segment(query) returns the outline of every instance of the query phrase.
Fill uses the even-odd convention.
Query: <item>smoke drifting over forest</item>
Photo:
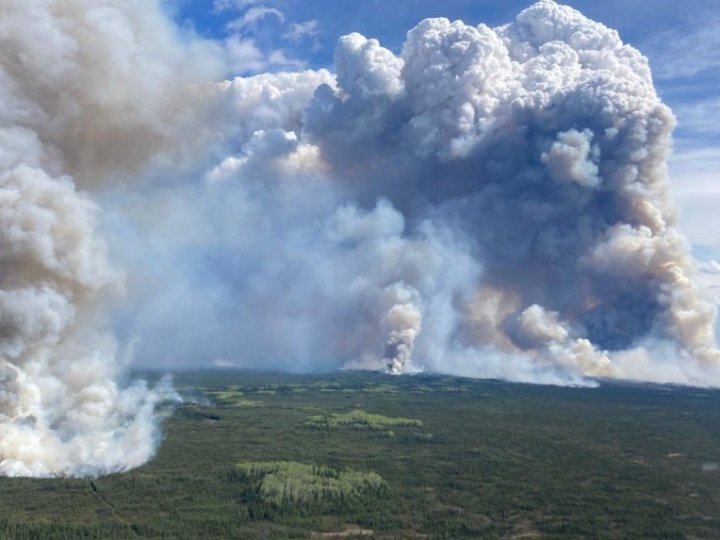
[[[512,23],[496,28],[442,19],[424,20],[410,31],[398,55],[356,32],[338,40],[334,70],[270,73],[224,81],[228,55],[222,46],[180,30],[154,0],[0,0],[0,458],[0,473],[8,475],[96,474],[135,467],[153,456],[158,430],[153,408],[173,390],[124,381],[129,361],[168,368],[216,364],[304,371],[344,368],[381,369],[400,374],[420,370],[551,384],[591,384],[594,376],[710,386],[720,386],[720,357],[714,337],[716,306],[696,287],[688,244],[676,229],[665,166],[675,119],[656,94],[647,60],[612,30],[550,0],[543,0],[520,13]]]

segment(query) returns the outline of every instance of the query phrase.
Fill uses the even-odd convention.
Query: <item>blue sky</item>
[[[720,184],[717,177],[720,165],[720,2],[712,0],[569,0],[565,2],[588,16],[618,30],[624,40],[638,48],[650,58],[658,90],[675,112],[679,122],[675,135],[675,152],[671,160],[672,190],[681,212],[681,227],[691,240],[696,256],[702,259],[720,259]],[[442,16],[472,24],[483,22],[492,26],[508,22],[531,2],[527,0],[259,0],[171,0],[177,22],[205,37],[225,41],[236,52],[238,74],[287,69],[332,67],[332,55],[338,37],[354,31],[379,39],[384,46],[398,52],[408,30],[424,18]]]

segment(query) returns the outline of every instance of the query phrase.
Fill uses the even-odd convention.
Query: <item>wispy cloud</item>
[[[266,51],[261,49],[253,38],[245,38],[238,34],[234,34],[227,38],[224,43],[229,63],[235,73],[244,75],[286,69],[300,69],[306,67],[306,62],[288,57],[283,50],[277,49]]]
[[[720,88],[720,11],[716,2],[698,2],[695,10],[677,15],[670,29],[655,32],[643,44],[642,49],[649,57],[659,89],[673,109],[678,121],[674,144],[675,150],[669,161],[671,194],[679,210],[678,226],[692,244],[694,254],[704,260],[720,257],[720,223],[717,219],[717,210],[720,205],[720,100],[717,96]]]
[[[283,31],[292,32],[295,25],[287,26],[285,13],[270,0],[215,0],[213,6],[214,12],[231,12],[235,17],[224,25],[227,36],[223,42],[229,64],[235,74],[248,75],[263,72],[306,68],[306,62],[293,58],[276,45]],[[308,27],[301,23],[297,33],[307,35],[314,31],[313,24]],[[262,23],[269,19],[274,20],[276,24],[268,25]]]
[[[720,222],[717,218],[717,213],[720,206],[720,146],[706,146],[708,147],[688,149],[676,152],[670,160],[670,184],[674,199],[679,209],[679,226],[694,247],[700,247],[716,252],[720,257]]]
[[[221,12],[231,10],[241,10],[245,8],[250,5],[258,4],[260,0],[214,0],[213,5],[213,9],[217,12]]]
[[[292,23],[282,37],[287,40],[296,43],[308,38],[316,36],[320,33],[319,26],[319,21],[316,19],[312,19],[304,22],[296,23]]]
[[[712,98],[703,100],[684,103],[674,107],[674,112],[678,119],[678,128],[693,135],[706,136],[709,134],[720,134],[720,98]]]
[[[709,260],[698,263],[698,282],[705,290],[709,298],[710,298],[720,305],[720,264],[715,260]]]
[[[720,14],[713,13],[703,17],[699,17],[687,25],[660,33],[647,41],[644,48],[650,55],[656,78],[660,80],[673,80],[692,77],[711,70],[716,70],[720,68]]]
[[[241,17],[234,20],[227,24],[226,27],[229,31],[244,31],[255,26],[262,20],[268,17],[275,17],[281,23],[285,23],[285,15],[279,9],[265,6],[255,6],[247,10]]]

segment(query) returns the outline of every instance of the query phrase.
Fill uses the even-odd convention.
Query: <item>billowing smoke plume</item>
[[[589,384],[590,378],[609,377],[720,386],[720,357],[714,339],[715,308],[695,285],[688,245],[675,228],[665,165],[674,119],[655,93],[647,60],[609,29],[549,0],[542,0],[499,29],[431,18],[410,31],[399,55],[356,33],[340,38],[335,54],[335,74],[325,70],[265,74],[221,82],[224,54],[219,46],[181,34],[153,0],[0,0],[0,322],[0,473],[21,475],[92,474],[136,466],[152,456],[157,429],[152,412],[160,395],[141,384],[124,386],[106,307],[122,288],[122,276],[108,260],[118,260],[127,272],[125,305],[112,311],[112,323],[122,343],[133,343],[138,362],[169,367],[217,364],[305,371],[346,367],[405,373],[421,370],[555,384]]]
[[[188,85],[193,80],[203,81],[212,74],[215,47],[198,42],[185,46],[154,1],[2,0],[0,4],[0,474],[13,476],[90,475],[126,469],[145,463],[154,452],[158,432],[154,409],[162,393],[148,389],[144,383],[121,385],[123,365],[103,307],[122,292],[123,275],[109,263],[107,246],[98,235],[98,206],[78,186],[90,191],[109,180],[140,170],[166,146],[180,144],[171,129],[185,121],[183,109],[198,91]],[[191,73],[182,67],[194,56],[206,66],[203,73]]]
[[[715,306],[696,289],[687,244],[675,228],[665,165],[674,119],[654,90],[647,60],[613,31],[569,8],[544,0],[523,11],[513,23],[496,29],[440,19],[425,20],[409,32],[399,56],[357,33],[341,38],[335,53],[336,77],[324,71],[274,74],[235,79],[218,90],[231,117],[224,131],[228,154],[206,173],[206,186],[172,192],[179,206],[153,226],[167,229],[182,216],[197,216],[193,236],[167,256],[165,243],[156,253],[180,280],[145,306],[129,334],[140,334],[151,323],[159,339],[145,337],[144,356],[160,358],[171,334],[189,335],[181,350],[246,366],[260,365],[299,370],[344,366],[386,369],[396,374],[420,369],[539,382],[580,383],[587,377],[614,377],[708,385],[720,384],[719,356],[714,339]],[[204,322],[201,336],[173,315],[179,305],[191,305]]]

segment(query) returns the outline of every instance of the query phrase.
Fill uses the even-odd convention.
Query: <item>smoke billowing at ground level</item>
[[[122,382],[128,356],[140,364],[173,368],[215,364],[303,371],[340,368],[381,369],[400,374],[420,370],[550,384],[591,384],[594,376],[710,386],[720,386],[720,358],[714,336],[716,309],[695,285],[688,245],[675,228],[665,165],[674,119],[654,90],[647,60],[611,30],[549,0],[532,5],[508,25],[496,28],[442,19],[424,20],[410,31],[399,55],[356,33],[338,40],[334,70],[269,73],[222,82],[228,53],[222,46],[180,31],[154,0],[0,0],[0,234],[4,270],[0,276],[0,474],[33,476],[98,474],[135,467],[153,456],[159,434],[154,406],[173,391]]]

